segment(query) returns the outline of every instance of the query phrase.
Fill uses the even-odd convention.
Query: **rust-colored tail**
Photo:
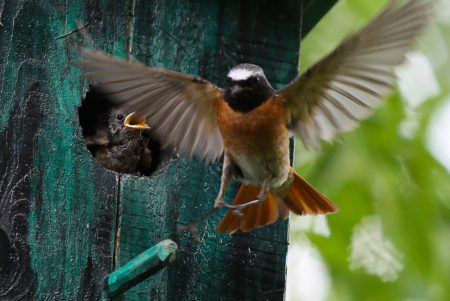
[[[222,232],[234,233],[238,230],[245,232],[274,223],[280,218],[286,219],[290,210],[297,214],[325,214],[334,213],[338,211],[337,207],[329,200],[298,175],[291,168],[291,180],[283,187],[269,193],[265,201],[258,204],[247,207],[242,210],[242,216],[235,215],[232,211],[228,211],[215,230]],[[247,184],[243,184],[233,202],[234,205],[245,203],[256,199],[260,191],[260,188]]]
[[[242,231],[246,232],[259,227],[274,223],[279,217],[279,203],[270,192],[264,202],[241,209],[243,216],[239,216],[235,214],[230,210],[227,213],[216,228],[217,232],[223,232],[234,233],[239,229]],[[242,184],[238,193],[233,202],[234,205],[242,204],[256,199],[260,191],[260,188],[247,184]]]

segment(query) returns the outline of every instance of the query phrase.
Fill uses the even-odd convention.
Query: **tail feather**
[[[304,214],[326,214],[338,212],[338,208],[329,200],[323,195],[310,185],[309,183],[294,172],[293,173],[294,179],[292,184],[290,188],[288,196],[283,199],[290,210],[297,214],[303,215]]]
[[[274,223],[280,216],[280,212],[278,206],[278,202],[275,197],[271,194],[269,193],[266,200],[262,203],[258,204],[261,208],[257,225],[257,227],[262,227],[268,224]]]
[[[227,232],[231,234],[239,230],[246,232],[250,231],[255,228],[261,227],[275,222],[279,217],[277,200],[270,193],[264,201],[254,206],[247,207],[242,210],[242,217],[229,210],[216,228],[217,232]],[[242,184],[238,193],[233,202],[233,205],[239,205],[250,201],[256,199],[260,192],[260,188],[249,184]]]
[[[239,230],[245,232],[274,223],[279,219],[286,219],[290,210],[299,215],[310,214],[323,214],[334,213],[338,211],[337,207],[329,200],[298,175],[291,168],[291,177],[292,181],[283,188],[270,192],[265,200],[258,204],[247,207],[242,210],[242,216],[238,216],[229,210],[216,228],[217,232],[227,232],[231,234]],[[233,202],[234,205],[242,204],[256,199],[260,192],[260,188],[249,184],[243,184]]]
[[[252,231],[252,229],[262,227],[268,224],[274,223],[279,217],[279,213],[277,204],[277,200],[269,193],[265,200],[258,204],[244,209],[244,214],[240,229],[244,232]]]
[[[216,228],[216,231],[220,232],[224,232],[233,233],[240,227],[242,219],[241,217],[234,214],[229,210]],[[258,188],[252,185],[242,184],[240,189],[238,193],[233,201],[233,205],[238,205],[247,202],[256,198],[259,192]],[[242,212],[245,215],[251,207],[246,207],[248,208],[243,209]]]
[[[242,232],[247,232],[256,227],[260,208],[259,204],[253,206],[253,208],[248,207],[243,209],[243,217],[240,228]],[[235,214],[232,211],[231,214]]]

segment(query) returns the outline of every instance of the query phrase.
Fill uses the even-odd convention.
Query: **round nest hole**
[[[130,113],[126,108],[115,105],[108,96],[95,87],[91,87],[86,94],[78,111],[80,124],[87,148],[96,160],[102,164],[105,168],[121,173],[149,176],[157,170],[164,158],[168,159],[173,154],[173,150],[161,149],[161,144],[152,134],[152,129],[138,129],[125,125],[125,119],[129,120]]]

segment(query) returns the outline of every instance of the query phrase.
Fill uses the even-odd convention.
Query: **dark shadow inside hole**
[[[133,130],[126,127],[123,122],[125,117],[130,113],[126,108],[115,105],[108,96],[95,87],[90,87],[83,100],[81,105],[78,109],[79,119],[83,136],[85,140],[87,148],[96,160],[100,162],[105,168],[118,172],[123,173],[148,176],[155,172],[161,165],[161,162],[167,162],[174,153],[173,150],[165,149],[161,149],[161,144],[154,136],[151,130]]]

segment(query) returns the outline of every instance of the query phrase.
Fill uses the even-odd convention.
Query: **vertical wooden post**
[[[200,242],[193,241],[191,233],[176,233],[177,225],[185,225],[208,210],[213,204],[220,182],[221,164],[205,166],[200,162],[179,158],[150,179],[137,179],[133,177],[124,177],[120,187],[120,240],[117,251],[117,263],[119,267],[147,248],[141,242],[156,242],[169,236],[179,244],[178,259],[165,270],[140,284],[124,295],[124,300],[137,298],[147,294],[151,300],[164,296],[169,300],[248,300],[283,299],[285,283],[285,260],[287,249],[287,223],[283,222],[249,233],[238,233],[232,236],[214,233],[214,229],[224,212],[212,217],[199,227]],[[277,87],[281,87],[297,75],[298,54],[300,34],[301,0],[263,1],[152,1],[137,0],[134,4],[133,36],[131,42],[132,55],[149,65],[160,66],[187,73],[199,75],[219,85],[224,84],[228,70],[237,63],[248,62],[258,64],[265,70],[270,81]],[[231,201],[232,193],[227,200]]]
[[[250,62],[262,66],[275,87],[280,87],[296,76],[300,33],[301,7],[308,13],[303,17],[311,27],[334,1],[288,0],[273,1],[203,0],[187,1],[163,0],[134,0],[120,1],[98,0],[42,1],[30,0],[0,1],[0,151],[0,300],[20,299],[29,300],[97,300],[106,298],[103,292],[106,275],[158,242],[168,238],[175,240],[179,247],[178,259],[167,268],[141,283],[118,299],[127,300],[282,300],[284,291],[287,238],[287,223],[283,222],[246,234],[239,233],[232,236],[214,233],[214,228],[224,211],[200,225],[200,242],[194,241],[189,233],[177,233],[177,225],[187,224],[212,206],[218,188],[221,170],[220,164],[205,166],[200,162],[179,158],[162,167],[151,178],[138,178],[108,171],[95,162],[85,147],[76,112],[86,88],[78,70],[68,65],[75,48],[82,42],[124,58],[130,54],[147,64],[199,75],[221,86],[229,68],[239,62]],[[83,30],[89,33],[93,41],[83,40]]]
[[[82,97],[82,80],[79,76],[79,72],[66,63],[72,58],[69,50],[82,41],[76,27],[83,26],[95,37],[96,46],[118,55],[124,55],[127,35],[128,4],[123,1],[100,1],[80,0],[68,1],[50,0],[46,1],[20,0],[16,1],[0,1],[0,99],[0,300],[66,300],[101,299],[103,285],[103,278],[112,268],[112,262],[118,183],[117,175],[107,171],[94,161],[85,147],[78,121],[77,109]]]

